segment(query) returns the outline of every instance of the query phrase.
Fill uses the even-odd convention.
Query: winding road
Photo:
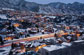
[[[16,43],[17,44],[21,42],[29,41],[38,40],[42,38],[43,39],[47,38],[54,37],[54,33],[50,33],[52,34],[47,34],[36,36],[29,37],[21,39],[16,39],[15,41],[15,39],[7,42],[6,44],[2,45],[0,45],[0,48],[7,47],[7,46],[11,46],[12,43]]]

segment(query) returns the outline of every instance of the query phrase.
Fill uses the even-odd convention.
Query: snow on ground
[[[7,55],[9,52],[11,48],[10,46],[8,47],[0,48],[0,55]]]
[[[69,46],[71,46],[73,44],[64,42],[63,41],[62,45]]]
[[[42,33],[38,33],[36,34],[30,34],[31,37],[34,36],[44,35]]]
[[[76,42],[83,42],[84,40],[76,40],[78,41],[73,41]]]
[[[49,51],[51,51],[61,49],[67,47],[62,45],[61,46],[55,45],[49,45],[51,46],[42,47],[45,49]]]
[[[34,36],[44,35],[40,32],[35,34],[30,34],[31,37]],[[45,34],[48,34],[46,31]]]

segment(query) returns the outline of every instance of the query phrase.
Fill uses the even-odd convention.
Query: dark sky
[[[68,3],[79,2],[84,3],[84,0],[28,0],[26,1],[35,2],[41,4],[46,4],[52,2],[59,2]]]

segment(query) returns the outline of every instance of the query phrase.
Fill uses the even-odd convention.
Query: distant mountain
[[[84,12],[84,4],[82,3],[77,2],[65,4],[66,3],[57,2],[46,4],[42,5],[44,4],[39,4],[32,2],[28,2],[24,0],[0,0],[0,8],[12,8],[18,10],[23,10],[36,12],[43,13],[47,13],[60,14],[83,14]]]
[[[18,10],[26,10],[31,11],[38,12],[39,6],[38,4],[32,2],[28,2],[24,0],[0,0],[0,8],[10,8]]]
[[[73,4],[69,3],[67,4],[63,3],[57,2],[56,3],[52,3],[42,6],[40,6],[40,11],[45,12],[52,13],[54,13],[57,14],[55,13],[60,14],[79,14],[84,13],[84,4],[76,2],[72,3]]]

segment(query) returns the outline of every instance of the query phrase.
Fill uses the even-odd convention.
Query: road
[[[42,38],[43,39],[47,38],[54,37],[54,33],[50,33],[52,34],[46,34],[37,36],[29,37],[21,39],[12,40],[5,44],[1,46],[0,47],[1,48],[9,46],[11,46],[11,43],[16,43],[17,44],[21,42],[28,41],[38,40]]]

